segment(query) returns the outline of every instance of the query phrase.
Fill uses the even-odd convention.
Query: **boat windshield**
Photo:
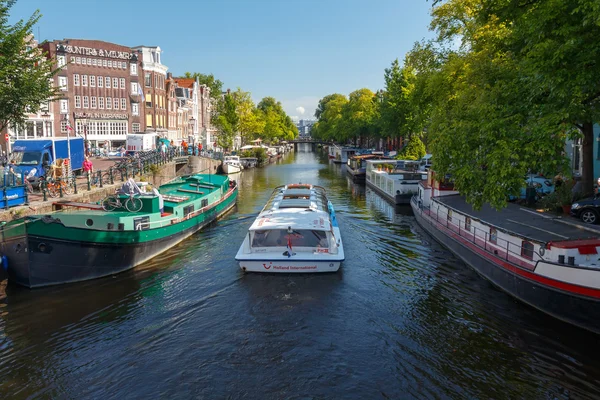
[[[287,247],[289,243],[292,247],[328,247],[326,231],[312,230],[294,230],[291,234],[285,229],[274,229],[270,230],[258,230],[254,232],[252,243],[252,247]]]

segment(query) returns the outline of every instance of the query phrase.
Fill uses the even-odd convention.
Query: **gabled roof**
[[[175,81],[179,87],[189,88],[193,88],[195,81],[195,79],[191,78],[176,78],[178,77],[174,78]]]

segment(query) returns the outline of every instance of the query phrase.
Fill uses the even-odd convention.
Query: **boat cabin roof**
[[[233,155],[229,156],[226,156],[224,157],[224,161],[239,161],[240,159],[240,157],[238,156]]]

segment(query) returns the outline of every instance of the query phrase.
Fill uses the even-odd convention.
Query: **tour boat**
[[[232,174],[240,172],[243,168],[239,156],[225,156],[222,164],[223,172],[226,174]]]
[[[418,192],[419,183],[427,179],[427,171],[418,171],[419,161],[403,160],[367,160],[366,175],[366,184],[392,204],[397,205],[406,205],[410,204],[412,196]]]
[[[244,272],[290,273],[323,272],[336,272],[344,259],[344,253],[340,231],[332,204],[327,198],[323,187],[307,184],[290,184],[276,188],[265,206],[251,226],[235,257]]]
[[[517,299],[559,319],[600,334],[600,232],[598,228],[582,225],[575,219],[549,216],[511,203],[504,209],[498,211],[485,204],[481,210],[474,210],[451,185],[436,180],[434,172],[430,172],[427,181],[420,183],[418,194],[413,197],[411,204],[416,220],[421,227],[486,279]]]
[[[7,257],[9,281],[32,288],[93,279],[122,272],[147,261],[175,245],[223,215],[235,206],[238,190],[236,183],[222,175],[198,174],[180,178],[161,186],[158,191],[138,194],[135,198],[141,200],[142,206],[138,212],[131,212],[122,207],[107,212],[98,204],[65,202],[54,203],[63,210],[47,214],[30,216],[1,225],[0,253]],[[129,195],[121,195],[122,202],[129,200]]]

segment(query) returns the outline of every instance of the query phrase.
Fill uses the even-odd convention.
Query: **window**
[[[150,114],[146,114],[146,125],[147,127],[151,127],[153,126],[152,119],[152,115]]]
[[[522,257],[532,260],[533,258],[534,250],[534,246],[531,242],[527,241],[522,241],[521,254]]]
[[[61,120],[61,125],[60,129],[61,133],[67,133],[67,120]]]
[[[57,65],[59,68],[65,66],[66,64],[66,57],[61,55],[57,56]]]
[[[111,88],[111,81],[110,77],[106,77],[105,80],[105,87],[107,88]]]
[[[98,87],[101,88],[103,87],[103,84],[104,80],[102,76],[99,76],[97,77],[98,81]]]
[[[64,99],[61,99],[60,102],[60,113],[68,113],[68,100]]]
[[[138,123],[132,123],[132,131],[133,133],[137,133],[140,132],[140,124]]]
[[[134,95],[138,95],[138,87],[136,82],[131,82],[131,94]]]
[[[97,66],[97,59],[92,59],[92,64],[93,66]]]
[[[112,68],[112,60],[108,60],[107,63],[108,63],[108,67],[111,68]]]
[[[112,81],[113,88],[118,89],[119,87],[119,83],[118,78],[113,78]]]
[[[126,98],[121,98],[121,108],[122,110],[126,110],[127,109],[126,104]]]
[[[157,88],[159,88],[159,76],[157,75],[154,76],[155,86]]]
[[[131,63],[130,66],[130,74],[133,75],[137,75],[137,64],[133,63]]]
[[[151,74],[149,73],[145,73],[145,86],[147,87],[151,87]]]
[[[95,109],[96,107],[97,109],[97,98],[96,96],[92,96],[91,99],[91,108]]]
[[[497,230],[494,228],[490,228],[490,237],[489,241],[492,243],[497,244],[497,237],[498,239]]]
[[[152,108],[152,98],[151,94],[146,94],[145,99],[146,103],[146,107]]]
[[[126,83],[125,78],[120,78],[120,89],[125,89],[126,87]]]
[[[107,67],[107,60],[105,59],[102,60],[102,65],[103,67]]]
[[[76,57],[76,64],[81,64],[81,57]]]
[[[119,98],[115,98],[117,97],[113,98],[113,108],[114,110],[118,110],[119,108]]]
[[[91,87],[95,87],[96,79],[97,78],[93,75],[90,75],[89,80],[89,86]]]
[[[138,116],[139,114],[139,104],[137,103],[132,103],[131,108],[131,112],[133,116]]]
[[[79,95],[75,96],[75,108],[81,108],[81,96],[77,96]]]
[[[104,109],[104,97],[98,97],[98,108],[100,109]]]
[[[83,96],[83,108],[89,108],[89,97],[87,96]]]
[[[465,220],[465,230],[470,232],[471,230],[471,219],[470,217],[466,217]]]
[[[81,78],[81,86],[87,86],[88,80],[88,76],[86,75],[82,75]]]
[[[111,108],[112,110],[112,99],[111,97],[107,97],[106,100],[106,109],[110,110]]]
[[[58,77],[58,82],[60,90],[65,91],[67,90],[67,77],[61,76]]]
[[[80,84],[80,78],[79,74],[74,74],[73,77],[73,82],[74,86],[79,86]]]

